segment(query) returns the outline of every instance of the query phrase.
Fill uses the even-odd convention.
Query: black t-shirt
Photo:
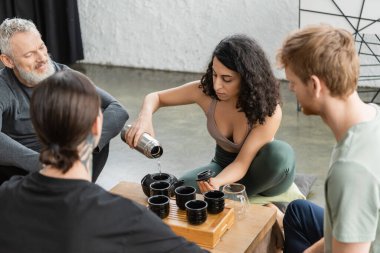
[[[33,253],[52,252],[58,253],[63,252],[82,253],[151,252],[157,253],[162,252],[204,252],[201,248],[174,234],[170,228],[166,225],[154,214],[145,207],[125,198],[115,195],[92,183],[82,180],[60,179],[43,176],[38,171],[25,177],[16,176],[0,186],[0,253],[23,252]]]

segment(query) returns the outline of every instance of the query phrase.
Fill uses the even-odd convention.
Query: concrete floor
[[[208,134],[206,127],[206,122],[203,112],[195,104],[171,108],[161,108],[154,116],[154,125],[157,139],[162,143],[164,154],[160,159],[162,171],[179,176],[188,170],[207,164],[213,156],[215,143]],[[281,87],[281,93],[283,101],[283,117],[281,126],[276,137],[289,143],[294,149],[296,153],[296,168],[299,173],[313,174],[317,176],[317,180],[314,184],[308,198],[317,204],[324,205],[323,184],[329,161],[330,153],[335,141],[329,129],[325,126],[320,118],[315,116],[306,116],[296,111],[296,100],[293,94],[288,91],[286,82],[282,82]],[[139,111],[143,98],[147,93],[180,85],[200,78],[201,74],[171,72],[133,69],[82,64],[73,67],[84,72],[93,80],[95,84],[109,92],[124,105],[130,116],[128,123],[133,122]],[[106,189],[110,189],[120,181],[124,180],[128,181],[139,182],[145,174],[158,172],[158,160],[147,158],[136,151],[131,149],[116,136],[111,142],[110,154],[106,165],[97,182]]]

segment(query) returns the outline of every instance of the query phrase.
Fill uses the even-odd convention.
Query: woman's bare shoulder
[[[212,100],[212,98],[208,95],[203,92],[203,89],[200,83],[200,81],[194,83],[194,91],[196,95],[195,101],[202,109],[205,113],[207,112],[209,107]]]

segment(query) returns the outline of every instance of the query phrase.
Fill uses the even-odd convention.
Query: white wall
[[[361,0],[354,0],[349,2],[345,0],[321,0],[315,1],[305,0],[301,0],[300,3],[302,11],[300,13],[300,26],[302,27],[310,24],[327,23],[347,30],[354,34],[356,33],[356,30],[360,31],[360,36],[355,36],[356,45],[358,52],[360,48],[360,63],[363,64],[360,70],[361,78],[359,78],[359,86],[373,86],[380,87],[379,79],[378,77],[380,73],[378,56],[377,58],[374,54],[380,55],[379,39],[374,35],[380,33],[380,22],[374,22],[371,20],[379,20],[380,15],[379,11],[380,7],[380,0],[368,0],[364,2]],[[363,66],[364,64],[373,66]],[[348,18],[344,17],[343,15],[350,17]],[[369,43],[361,43],[364,41]]]
[[[274,67],[277,76],[283,77],[283,71],[277,71],[275,67],[275,57],[276,51],[281,45],[282,41],[288,32],[298,27],[298,0],[78,0],[85,59],[83,62],[90,63],[168,70],[191,72],[203,72],[217,43],[225,36],[237,33],[245,33],[255,38],[262,45]]]

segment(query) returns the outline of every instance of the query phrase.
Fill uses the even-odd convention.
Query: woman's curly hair
[[[245,35],[234,35],[225,38],[218,44],[213,53],[206,72],[202,77],[200,86],[205,94],[215,99],[219,100],[213,87],[213,59],[215,57],[227,68],[239,73],[241,77],[241,83],[238,100],[236,106],[240,111],[245,113],[250,126],[254,126],[257,122],[264,125],[265,117],[272,116],[277,106],[280,102],[279,86],[279,82],[274,76],[269,62],[264,52],[257,42]]]

